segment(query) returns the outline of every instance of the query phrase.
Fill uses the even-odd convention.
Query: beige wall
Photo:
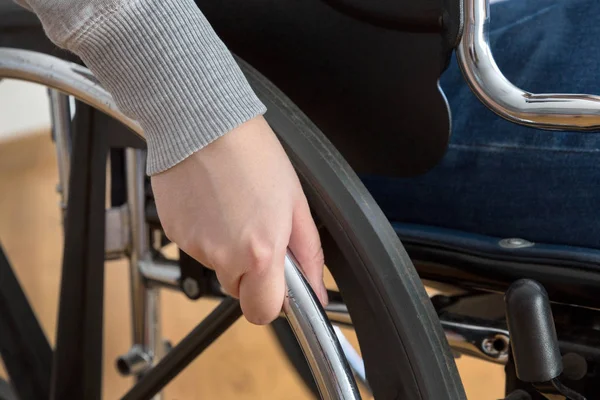
[[[22,82],[11,80],[2,80],[0,83],[0,142],[16,137],[20,137],[43,130],[47,130],[50,125],[50,116],[46,89],[42,86],[35,84]]]

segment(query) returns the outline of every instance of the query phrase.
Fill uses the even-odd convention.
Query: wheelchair
[[[595,251],[570,246],[536,243],[520,238],[499,238],[389,220],[358,175],[371,174],[409,177],[425,173],[440,161],[447,148],[451,126],[449,107],[437,82],[455,52],[470,89],[489,109],[517,124],[551,130],[593,131],[600,129],[600,96],[526,93],[507,80],[497,66],[488,43],[489,0],[401,2],[350,0],[311,0],[276,4],[266,0],[196,1],[235,55],[254,90],[268,108],[266,119],[280,139],[298,173],[321,234],[326,264],[339,289],[329,291],[330,305],[322,309],[291,254],[286,258],[285,273],[288,292],[281,318],[271,325],[285,352],[314,394],[327,399],[360,399],[359,385],[378,399],[458,400],[467,398],[453,359],[463,353],[506,366],[506,400],[570,399],[575,400],[600,398],[598,322],[599,257]],[[65,239],[56,345],[52,350],[6,256],[0,251],[0,354],[9,376],[10,389],[0,386],[0,395],[10,399],[101,399],[104,260],[129,259],[133,338],[131,349],[115,361],[119,372],[139,378],[123,400],[161,398],[160,391],[241,316],[239,303],[222,292],[214,274],[184,253],[172,258],[162,250],[170,243],[161,228],[148,179],[144,175],[145,144],[141,127],[118,110],[113,100],[78,59],[51,46],[35,18],[8,2],[0,2],[0,77],[33,82],[48,86],[63,205]],[[158,304],[160,290],[179,290],[191,300],[218,298],[222,302],[180,342],[166,349],[160,331]],[[355,328],[362,357],[352,352],[336,325]],[[106,207],[107,179],[111,206]],[[435,289],[435,295],[428,295],[424,286]]]

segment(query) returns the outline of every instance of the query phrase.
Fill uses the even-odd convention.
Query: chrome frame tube
[[[131,243],[129,262],[130,268],[130,291],[131,297],[133,345],[140,345],[148,355],[152,365],[156,365],[163,354],[163,345],[160,332],[159,309],[159,288],[147,286],[139,266],[140,262],[150,257],[150,239],[148,227],[145,221],[145,150],[127,148],[126,153],[126,171],[127,201],[130,215],[129,219],[130,223]],[[160,400],[163,395],[159,394],[154,397],[154,400]]]
[[[69,96],[66,95],[54,89],[48,89],[51,115],[51,121],[56,150],[59,178],[59,189],[61,197],[61,208],[64,213],[68,197],[70,168],[71,140],[71,117]]]
[[[138,266],[139,262],[149,255],[148,231],[145,222],[143,206],[145,194],[144,193],[144,155],[142,150],[136,149],[126,149],[126,176],[127,198],[129,214],[131,241],[130,258],[130,281],[131,299],[133,319],[132,324],[133,344],[144,344],[145,318],[144,319],[145,297],[145,283],[142,276],[139,271]]]
[[[161,332],[160,309],[160,292],[158,288],[146,288],[145,293],[145,336],[144,340],[148,353],[151,358],[153,367],[163,358],[165,351],[165,344],[163,341]],[[158,400],[163,398],[159,395],[154,397],[154,400]]]
[[[508,362],[510,345],[510,338],[508,330],[496,328],[488,326],[477,325],[464,322],[449,321],[442,318],[441,323],[451,348],[459,353],[472,356],[487,361],[499,364],[504,365]],[[495,349],[494,341],[499,341],[503,345],[502,349]]]
[[[457,52],[458,61],[466,81],[479,99],[489,108],[502,117],[516,123],[548,130],[560,130],[591,131],[600,129],[600,96],[585,94],[537,94],[527,92],[515,86],[502,74],[495,61],[489,45],[488,30],[490,13],[488,0],[464,0],[464,33]]]
[[[336,336],[321,307],[316,296],[301,273],[296,263],[288,255],[284,268],[288,292],[284,307],[284,311],[296,336],[311,366],[324,398],[329,399],[359,399],[360,395],[352,374]],[[98,83],[88,69],[45,54],[18,49],[0,48],[0,78],[10,78],[38,83],[71,95],[109,115],[124,124],[143,137],[141,126],[120,112],[111,96]],[[144,216],[143,203],[144,154],[139,150],[127,149],[127,184],[132,240],[131,263],[132,287],[132,297],[134,310],[144,310],[142,318],[135,316],[134,321],[134,340],[159,342],[157,332],[147,332],[144,326],[158,318],[156,303],[157,299],[151,291],[159,289],[151,288],[144,297],[143,279],[138,264],[148,254],[149,242]],[[155,354],[159,354],[156,343],[152,343]],[[149,308],[156,309],[156,312],[148,312]]]
[[[179,281],[181,277],[181,272],[179,266],[176,262],[172,262],[152,260],[142,260],[138,263],[140,272],[143,276],[148,286],[155,287],[163,287],[171,289],[180,290]]]

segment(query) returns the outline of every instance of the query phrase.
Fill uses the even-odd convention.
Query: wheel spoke
[[[365,369],[364,362],[361,356],[354,348],[350,342],[339,327],[334,325],[333,328],[339,341],[345,356],[353,372],[355,377],[359,380],[368,391],[371,392],[371,390],[366,377],[366,373]]]
[[[331,323],[336,325],[349,327],[353,328],[351,317],[345,304],[338,302],[330,302],[326,308],[326,313]]]
[[[57,158],[59,177],[59,184],[61,199],[61,210],[63,217],[66,210],[68,195],[70,170],[71,148],[71,114],[70,110],[69,97],[54,89],[49,89],[49,93],[51,113],[51,118]]]

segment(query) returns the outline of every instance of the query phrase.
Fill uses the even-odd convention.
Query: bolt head
[[[524,239],[520,238],[506,238],[508,239],[503,239],[499,241],[500,248],[501,247],[511,249],[525,248],[534,246],[534,243]]]
[[[200,288],[198,282],[194,279],[190,277],[186,277],[183,282],[182,287],[183,290],[186,295],[187,296],[191,298],[195,298],[199,296],[200,292]]]

